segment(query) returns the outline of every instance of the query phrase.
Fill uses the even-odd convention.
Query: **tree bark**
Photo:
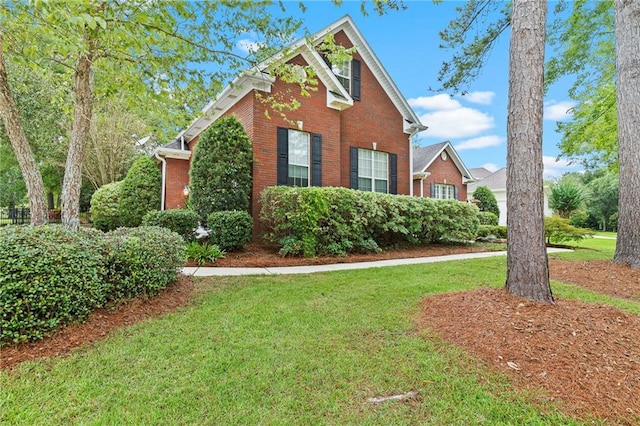
[[[80,193],[82,181],[82,167],[91,126],[93,102],[93,96],[91,84],[92,59],[93,44],[89,38],[89,53],[79,55],[75,71],[75,108],[69,148],[66,161],[61,197],[61,212],[62,224],[66,229],[77,230],[80,224]]]
[[[548,262],[544,234],[543,191],[542,133],[543,129],[544,60],[546,13],[546,2],[537,0],[514,0],[511,24],[508,115],[507,124],[507,269],[506,288],[510,293],[533,300],[554,303],[549,280]]]
[[[45,193],[43,181],[32,151],[25,134],[20,119],[19,113],[9,85],[3,53],[3,38],[0,32],[0,111],[5,129],[20,167],[26,187],[29,201],[31,218],[31,225],[40,225],[48,223],[47,207],[45,201]]]
[[[640,102],[640,0],[615,0],[616,72],[616,89],[617,95],[618,133],[619,189],[618,232],[614,262],[622,264],[627,264],[635,269],[640,268]]]

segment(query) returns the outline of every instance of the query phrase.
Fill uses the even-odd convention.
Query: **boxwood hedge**
[[[401,244],[426,244],[443,241],[471,240],[475,238],[478,226],[478,208],[472,204],[455,201],[373,193],[341,188],[303,188],[278,186],[266,188],[261,195],[262,207],[260,217],[266,240],[281,245],[281,254],[310,256],[356,252],[376,251],[383,247]]]
[[[153,295],[176,279],[178,271],[184,264],[184,244],[180,236],[164,228],[154,227],[143,227],[132,229],[122,228],[106,234],[94,229],[82,229],[74,233],[55,225],[39,226],[7,226],[0,229],[0,327],[0,345],[12,342],[22,342],[41,338],[58,326],[86,318],[93,310],[114,301],[139,295]]]

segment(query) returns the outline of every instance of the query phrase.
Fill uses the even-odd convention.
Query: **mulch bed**
[[[516,387],[545,390],[547,400],[558,400],[567,413],[578,418],[596,417],[616,424],[640,424],[640,321],[638,316],[627,314],[614,308],[560,299],[551,305],[528,302],[512,296],[501,290],[484,289],[471,292],[441,294],[425,299],[419,326],[429,328],[442,338],[463,348],[471,356],[482,360],[490,366],[508,372]],[[0,350],[0,368],[8,368],[22,361],[68,354],[72,349],[104,338],[114,330],[154,316],[173,311],[190,303],[195,292],[190,278],[182,277],[178,282],[170,286],[157,298],[136,300],[115,310],[98,310],[85,323],[68,326],[41,341],[4,347]],[[640,272],[608,261],[573,262],[549,258],[551,278],[617,297],[640,300]],[[249,267],[288,266],[366,261],[405,257],[436,256],[480,250],[462,246],[443,246],[390,250],[380,254],[310,259],[282,258],[272,249],[251,243],[243,253],[230,253],[214,265],[224,267],[242,266]]]
[[[553,305],[526,301],[511,295],[504,290],[483,289],[475,291],[443,294],[423,300],[421,325],[430,329],[443,339],[461,347],[472,357],[481,359],[490,366],[506,371],[516,386],[532,389],[543,388],[549,401],[559,399],[563,410],[572,416],[583,419],[593,416],[617,424],[640,424],[640,317],[628,314],[608,306],[588,304],[570,300],[558,300]]]

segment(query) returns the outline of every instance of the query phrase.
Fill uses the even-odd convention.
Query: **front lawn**
[[[75,352],[69,357],[23,363],[0,374],[0,423],[15,424],[378,424],[582,424],[563,416],[553,403],[535,404],[539,396],[515,391],[504,376],[493,372],[455,347],[416,327],[420,301],[425,295],[504,285],[505,257],[478,260],[295,276],[209,278],[196,280],[199,296],[192,307],[124,329],[101,343]],[[406,401],[372,405],[367,398],[402,394],[412,391],[418,396]],[[556,289],[570,297],[588,297],[606,303],[609,299],[595,295],[584,295],[563,286]],[[626,307],[637,311],[638,303]]]

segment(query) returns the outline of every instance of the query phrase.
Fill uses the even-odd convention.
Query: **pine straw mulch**
[[[614,308],[560,299],[553,305],[537,304],[513,297],[502,290],[483,289],[478,291],[442,294],[425,299],[419,326],[431,329],[443,339],[460,346],[471,356],[483,360],[487,365],[508,372],[515,386],[536,390],[544,389],[547,400],[557,400],[567,413],[578,418],[594,417],[616,424],[640,424],[640,317],[628,314]],[[156,298],[135,300],[114,310],[98,310],[85,323],[68,326],[42,341],[5,347],[0,350],[0,368],[8,368],[22,361],[67,354],[74,348],[103,339],[114,330],[154,316],[173,311],[190,303],[195,292],[190,278],[182,277]],[[551,279],[575,284],[599,293],[640,301],[640,271],[617,265],[610,261],[573,262],[549,258]],[[243,253],[228,255],[226,259],[217,262],[217,266],[285,266],[309,264],[308,259],[282,258],[271,250],[253,244]],[[398,257],[417,257],[469,252],[469,247],[434,246],[429,248],[391,251],[378,255],[349,256],[345,258],[319,258],[310,263],[322,263],[377,260]]]

